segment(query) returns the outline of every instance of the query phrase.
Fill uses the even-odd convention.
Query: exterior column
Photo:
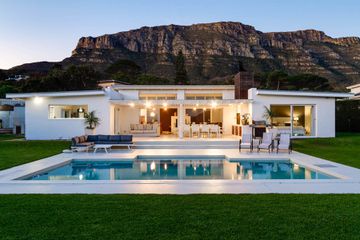
[[[184,108],[183,104],[180,104],[179,108],[178,121],[178,134],[179,138],[183,138],[183,133],[185,121],[185,115]]]

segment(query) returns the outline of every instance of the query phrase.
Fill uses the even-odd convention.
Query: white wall
[[[34,140],[53,139],[69,139],[74,136],[85,134],[85,128],[84,119],[48,119],[49,112],[48,114],[49,105],[55,104],[58,105],[88,105],[88,110],[91,111],[95,110],[97,117],[99,117],[101,121],[99,126],[95,130],[97,134],[110,134],[111,118],[111,107],[107,97],[105,96],[86,96],[82,97],[43,97],[35,99],[36,98],[30,98],[26,100],[25,107],[25,135],[26,139]]]
[[[117,121],[120,126],[119,125],[120,133],[121,134],[129,134],[130,130],[130,124],[137,124],[139,123],[140,113],[140,109],[135,107],[121,106],[116,106],[115,109],[119,111],[118,117],[119,117]]]
[[[137,90],[120,90],[118,91],[123,98],[124,99],[132,100],[136,100],[139,99],[139,91]]]
[[[253,120],[265,120],[263,117],[264,110],[264,106],[270,107],[270,105],[290,105],[294,104],[305,105],[315,105],[315,137],[335,137],[335,98],[311,97],[306,97],[284,96],[274,96],[256,95],[256,90],[249,90],[249,99],[253,99],[253,102],[249,104],[249,109]]]

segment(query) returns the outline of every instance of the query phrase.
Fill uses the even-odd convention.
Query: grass
[[[66,141],[27,141],[19,140],[9,141],[5,137],[0,139],[0,170],[8,168],[30,162],[37,160],[54,155],[60,153],[64,149],[69,147],[70,143]]]
[[[0,134],[0,141],[14,140],[19,139],[21,139],[25,137],[22,135],[6,134]]]
[[[112,195],[0,195],[0,239],[74,239],[78,240],[107,239],[318,239],[360,239],[360,195],[298,195],[292,194],[284,195],[269,194],[265,195]],[[296,150],[309,154],[356,167],[360,167],[359,152],[360,134],[341,134],[335,139],[309,139],[295,141],[294,146]],[[69,143],[62,141],[0,141],[0,169],[31,161],[55,154],[68,147]]]
[[[294,141],[294,150],[307,154],[326,159],[332,161],[351,166],[358,168],[360,168],[360,133],[338,133],[336,138],[328,138],[320,139],[322,138],[312,139],[306,139],[298,140]]]
[[[65,239],[87,240],[96,239],[318,239],[360,239],[360,195],[187,195],[183,196],[171,195],[46,195],[7,195],[0,198],[0,233],[1,239]]]

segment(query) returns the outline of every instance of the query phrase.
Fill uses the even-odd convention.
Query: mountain
[[[236,22],[215,22],[217,23],[197,24],[186,26],[173,25],[150,27],[143,27],[139,29],[94,37],[81,37],[71,56],[62,61],[62,65],[79,64],[91,64],[97,69],[103,71],[113,63],[121,59],[134,61],[146,73],[166,78],[174,78],[174,59],[181,49],[186,59],[186,67],[191,83],[210,83],[229,80],[238,70],[240,60],[246,69],[259,73],[264,71],[283,70],[291,74],[308,73],[319,75],[328,78],[334,86],[340,88],[351,84],[360,82],[360,37],[354,37],[332,38],[321,31],[313,30],[304,30],[289,32],[271,32],[265,33],[257,30],[251,26]]]

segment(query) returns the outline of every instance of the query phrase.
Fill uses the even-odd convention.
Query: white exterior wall
[[[115,110],[118,111],[118,119],[117,123],[119,124],[118,129],[120,129],[120,134],[129,134],[130,130],[130,124],[137,124],[139,123],[140,115],[140,109],[138,108],[133,108],[126,106],[117,106],[116,105]]]
[[[118,91],[123,98],[123,99],[132,100],[138,100],[139,98],[139,91],[137,90],[120,90]]]
[[[26,124],[25,135],[26,139],[34,140],[57,139],[69,139],[74,136],[85,134],[85,128],[84,119],[49,119],[49,105],[88,105],[88,111],[96,110],[96,116],[100,118],[101,121],[99,126],[95,130],[97,134],[110,134],[111,128],[111,107],[107,97],[105,96],[85,96],[83,97],[42,97],[36,101],[35,98],[30,98],[26,100],[25,106],[25,126]]]
[[[223,90],[222,95],[223,95],[223,99],[235,99],[235,91],[233,90]]]
[[[264,110],[264,106],[269,107],[272,105],[315,105],[315,137],[335,137],[335,98],[315,97],[286,96],[276,96],[260,95],[256,95],[256,89],[250,89],[249,92],[249,98],[254,100],[249,105],[249,110],[253,120],[264,120],[263,116]]]
[[[25,134],[25,107],[23,106],[16,106],[14,107],[13,118],[13,133],[16,133],[16,126],[20,126],[21,128],[21,134]]]

